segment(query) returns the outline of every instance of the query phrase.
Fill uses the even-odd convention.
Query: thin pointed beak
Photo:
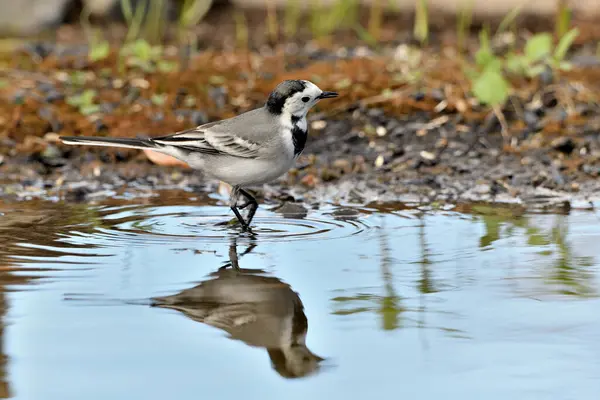
[[[325,91],[318,96],[319,99],[323,99],[332,98],[338,97],[338,93],[335,92]]]

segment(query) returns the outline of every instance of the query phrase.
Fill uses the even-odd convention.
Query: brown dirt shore
[[[157,166],[139,151],[64,146],[56,141],[57,135],[153,136],[184,129],[260,106],[273,86],[282,79],[296,78],[313,80],[324,89],[339,91],[343,96],[312,111],[309,143],[296,168],[278,181],[257,190],[264,200],[284,199],[351,202],[388,201],[452,202],[463,201],[497,201],[541,205],[587,204],[600,198],[600,107],[596,96],[600,91],[600,63],[592,56],[590,34],[576,44],[572,56],[576,63],[573,70],[539,78],[514,80],[514,91],[502,114],[504,121],[474,100],[461,65],[476,48],[476,35],[471,38],[465,57],[457,53],[451,32],[436,33],[428,47],[421,49],[412,45],[407,33],[384,24],[381,43],[374,48],[341,32],[337,37],[266,46],[262,34],[244,50],[231,45],[231,30],[217,42],[202,41],[203,49],[188,60],[187,69],[164,71],[128,67],[126,72],[119,71],[115,53],[97,63],[88,62],[85,49],[76,44],[77,28],[69,25],[56,33],[59,41],[27,44],[1,61],[6,66],[0,89],[0,199],[18,199],[36,197],[82,201],[121,194],[146,195],[156,188],[215,191],[217,183],[206,181],[201,174],[179,165]],[[92,112],[87,115],[68,101],[88,90],[93,90]],[[166,46],[163,60],[179,62],[179,48]],[[210,20],[199,29],[203,32],[211,30]]]

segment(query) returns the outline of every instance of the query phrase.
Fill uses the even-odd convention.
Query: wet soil
[[[92,135],[126,137],[162,135],[233,115],[261,105],[271,89],[282,79],[310,79],[326,90],[337,90],[342,97],[319,105],[310,115],[311,130],[308,144],[295,169],[277,181],[256,189],[264,202],[273,200],[362,202],[383,201],[457,202],[474,200],[512,202],[569,207],[573,201],[584,205],[600,197],[600,108],[597,97],[600,92],[600,63],[592,51],[597,32],[585,29],[572,52],[574,67],[570,72],[548,72],[535,79],[513,78],[514,93],[500,113],[491,111],[474,100],[462,64],[470,61],[477,46],[476,32],[470,37],[465,53],[458,52],[451,30],[437,30],[426,48],[415,46],[408,32],[395,30],[393,22],[385,18],[377,47],[343,31],[314,41],[302,36],[270,46],[259,18],[247,18],[251,34],[242,47],[231,19],[225,25],[223,13],[215,15],[198,28],[201,50],[183,59],[181,48],[167,45],[159,59],[127,65],[120,64],[114,49],[106,59],[90,63],[78,26],[62,26],[51,42],[27,43],[1,58],[4,69],[0,94],[0,196],[7,199],[39,197],[83,201],[118,195],[136,196],[149,195],[157,188],[177,188],[189,191],[218,191],[221,187],[182,165],[155,165],[146,154],[133,150],[62,146],[57,140],[57,135]],[[93,90],[93,101],[81,107],[72,103],[87,90]],[[513,40],[521,44],[531,33],[526,30]],[[118,38],[118,28],[109,32]]]

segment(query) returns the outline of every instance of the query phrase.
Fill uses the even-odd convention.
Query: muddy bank
[[[486,125],[469,127],[456,121],[457,117],[445,116],[432,120],[425,115],[400,118],[388,116],[379,108],[359,108],[326,119],[313,114],[309,144],[294,169],[277,181],[255,189],[261,201],[272,204],[284,201],[361,203],[399,201],[429,203],[454,203],[470,201],[508,202],[537,207],[587,207],[589,202],[600,200],[600,169],[598,165],[600,146],[598,132],[590,132],[577,138],[558,138],[551,146],[511,152],[504,151],[502,137],[484,132],[493,122]],[[14,200],[40,197],[79,202],[95,201],[108,197],[152,197],[157,189],[181,189],[192,197],[201,193],[212,194],[223,201],[227,201],[227,188],[204,178],[202,174],[185,167],[153,165],[142,152],[111,150],[87,151],[83,148],[72,148],[52,143],[40,154],[7,158],[0,168],[2,179],[0,197]]]

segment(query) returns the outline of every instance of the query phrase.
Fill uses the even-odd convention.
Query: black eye
[[[307,102],[310,100],[310,97],[304,97],[303,96],[302,101],[306,103]]]

